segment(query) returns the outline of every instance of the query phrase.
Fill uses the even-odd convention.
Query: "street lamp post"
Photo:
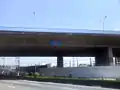
[[[107,18],[107,16],[104,16],[103,23],[102,21],[103,30],[104,32],[104,27],[105,21]]]

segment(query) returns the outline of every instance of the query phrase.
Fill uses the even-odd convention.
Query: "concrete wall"
[[[54,76],[52,75],[61,76],[69,76],[67,75],[72,74],[73,77],[92,77],[90,78],[99,77],[103,77],[114,78],[118,77],[116,78],[120,77],[120,66],[98,66],[100,67],[96,66],[98,67],[86,67],[72,68],[44,68],[40,69],[40,73],[44,74],[46,76]]]

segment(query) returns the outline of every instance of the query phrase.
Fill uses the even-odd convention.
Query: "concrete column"
[[[120,57],[115,57],[115,65],[120,65]]]
[[[108,50],[108,65],[113,65],[113,51],[111,47],[109,47]]]
[[[57,56],[57,67],[63,67],[63,56]]]
[[[113,52],[111,47],[107,48],[104,48],[100,50],[99,49],[95,56],[95,61],[96,59],[95,65],[98,66],[109,66],[113,65]]]
[[[118,57],[115,57],[115,65],[119,64],[118,63]]]

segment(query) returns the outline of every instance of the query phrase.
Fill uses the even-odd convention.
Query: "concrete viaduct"
[[[83,30],[77,33],[78,32],[43,32],[45,31],[37,32],[17,31],[3,30],[4,29],[0,30],[0,56],[57,56],[57,66],[59,67],[63,67],[63,56],[90,56],[95,57],[96,62],[96,66],[103,65],[112,65],[113,63],[113,56],[116,57],[120,57],[120,32],[116,31],[109,31],[91,30]],[[56,48],[55,46],[52,46],[56,44]]]

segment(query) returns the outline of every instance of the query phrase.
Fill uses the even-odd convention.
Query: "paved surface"
[[[57,84],[59,83],[55,84],[57,83],[39,82],[32,81],[22,80],[0,80],[0,90],[119,90],[117,89],[104,88],[100,87],[84,86],[78,85],[64,84]]]

